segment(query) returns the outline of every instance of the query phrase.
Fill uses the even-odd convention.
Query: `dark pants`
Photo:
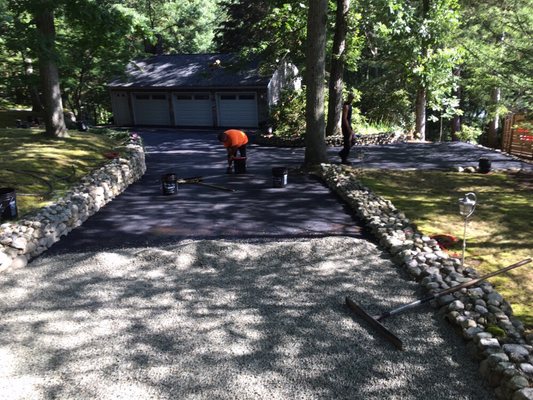
[[[236,158],[237,154],[237,151],[240,155],[240,157],[246,157],[246,144],[237,148],[237,149],[234,156],[232,155],[228,155],[228,159],[235,156]]]
[[[351,134],[348,132],[344,131],[342,132],[343,136],[343,148],[339,153],[339,155],[344,163],[346,160],[347,162],[351,147]]]
[[[246,157],[246,144],[241,146],[237,149],[240,154],[240,157]]]

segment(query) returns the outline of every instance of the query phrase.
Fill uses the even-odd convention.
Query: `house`
[[[255,128],[267,122],[269,109],[278,99],[282,89],[299,89],[300,85],[296,67],[288,63],[284,63],[272,74],[264,76],[260,73],[258,61],[243,63],[230,54],[181,54],[179,55],[158,55],[145,59],[130,62],[124,77],[116,79],[108,84],[115,124],[119,126],[128,126],[219,127]]]

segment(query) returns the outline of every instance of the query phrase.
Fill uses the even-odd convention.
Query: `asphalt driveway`
[[[253,144],[253,135],[248,151],[247,173],[242,175],[226,175],[225,151],[216,139],[216,131],[145,129],[139,131],[145,141],[147,172],[143,177],[87,221],[50,249],[49,253],[164,243],[185,239],[236,238],[279,238],[318,237],[342,235],[360,237],[361,229],[350,213],[327,188],[312,178],[297,172],[304,159],[304,149],[263,147]],[[366,146],[352,149],[350,158],[354,167],[397,169],[450,169],[456,166],[477,166],[480,157],[491,159],[493,169],[520,169],[532,171],[533,166],[499,152],[465,143],[404,143],[384,146]],[[192,184],[178,185],[178,194],[173,196],[163,196],[160,187],[161,175],[174,172],[180,178],[203,176],[204,182],[235,189],[229,192]],[[272,188],[272,167],[284,166],[289,168],[288,185],[284,188]],[[338,162],[338,148],[328,148],[328,156],[332,162]]]
[[[386,324],[404,340],[406,351],[400,352],[383,340],[343,306],[347,294],[373,314],[415,300],[419,286],[407,278],[376,245],[362,237],[360,227],[334,195],[320,183],[296,171],[303,159],[303,149],[281,149],[250,146],[247,175],[225,175],[225,151],[216,141],[214,132],[144,131],[148,171],[145,176],[24,269],[9,270],[0,275],[0,391],[6,399],[293,399],[333,399],[472,400],[494,398],[478,376],[478,364],[470,359],[460,338],[428,307],[402,315]],[[181,185],[176,196],[161,195],[160,176],[171,171],[181,177],[203,176],[206,182],[235,188],[233,193],[196,185]],[[271,168],[277,166],[291,168],[286,188],[272,188]],[[333,160],[338,149],[329,149]]]
[[[296,172],[303,160],[303,149],[269,148],[250,145],[248,151],[247,173],[242,175],[226,175],[225,150],[216,138],[216,131],[185,131],[145,130],[140,132],[145,142],[147,172],[141,179],[50,249],[50,253],[100,248],[154,244],[190,238],[257,238],[318,237],[334,235],[360,236],[360,229],[345,208],[329,190],[314,179]],[[192,184],[178,185],[178,194],[170,196],[162,195],[160,187],[161,175],[174,172],[179,178],[203,176],[204,182],[231,188],[236,192],[229,192]],[[273,188],[272,168],[280,166],[291,168],[286,188]]]
[[[350,161],[356,166],[374,169],[396,169],[400,170],[413,169],[440,170],[450,170],[456,167],[478,167],[481,157],[490,160],[492,170],[519,170],[533,172],[533,163],[522,161],[505,153],[484,147],[462,142],[421,143],[412,142],[375,146],[364,146],[352,149]]]

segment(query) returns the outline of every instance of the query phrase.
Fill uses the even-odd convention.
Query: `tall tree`
[[[306,147],[304,164],[309,165],[316,165],[327,161],[325,138],[324,90],[327,23],[328,0],[316,0],[309,2],[309,6],[307,22],[306,81],[307,86],[306,97]]]
[[[55,42],[56,36],[54,18],[54,9],[52,4],[44,2],[39,2],[33,10],[37,31],[39,47],[38,53],[40,77],[43,95],[44,105],[44,117],[46,129],[46,135],[54,137],[64,137],[68,136],[67,130],[65,125],[59,77],[57,63],[57,54],[55,50]]]
[[[336,0],[336,9],[335,30],[331,55],[331,60],[329,84],[329,93],[328,108],[326,132],[326,136],[329,136],[340,133],[341,118],[342,114],[343,90],[343,78],[346,55],[347,50],[346,45],[346,36],[348,28],[348,15],[350,8],[350,0]]]
[[[123,72],[125,64],[142,51],[140,46],[136,48],[133,44],[136,35],[142,34],[142,29],[133,17],[115,6],[97,2],[80,2],[74,7],[66,5],[63,14],[63,18],[60,22],[63,27],[59,32],[61,38],[56,45],[61,57],[60,74],[62,78],[63,97],[68,108],[73,111],[78,119],[82,119],[97,123],[104,117],[102,110],[109,103],[109,95],[106,88],[106,84],[111,78]]]
[[[142,41],[147,53],[192,53],[213,51],[214,46],[214,39],[216,23],[220,18],[221,11],[217,0],[146,0],[141,2],[134,0],[125,0],[123,3],[125,7],[134,10],[145,19],[145,28]]]
[[[487,144],[493,147],[498,147],[499,117],[510,111],[514,112],[531,108],[533,104],[533,76],[530,69],[533,64],[533,15],[531,11],[533,4],[531,0],[512,0],[508,1],[490,0],[479,2],[472,0],[461,0],[463,17],[458,39],[464,49],[464,62],[462,66],[462,94],[464,99],[465,117],[473,123],[487,127]]]
[[[237,53],[246,47],[255,47],[260,41],[264,40],[262,29],[258,29],[263,20],[267,18],[272,9],[272,5],[270,1],[244,0],[239,1],[231,0],[221,0],[220,5],[221,9],[224,13],[224,17],[219,24],[215,31],[215,41],[218,51],[222,52]]]
[[[371,56],[372,71],[369,71],[369,89],[374,88],[374,92],[389,101],[378,100],[381,104],[401,104],[407,101],[411,104],[410,109],[415,112],[414,130],[419,134],[420,139],[425,139],[426,106],[438,108],[442,105],[444,99],[451,96],[453,84],[453,67],[457,64],[458,56],[453,40],[455,31],[458,26],[459,17],[456,0],[362,0],[359,6],[364,17],[363,24],[368,45],[368,52]],[[399,96],[398,100],[390,101],[393,96]],[[385,88],[383,92],[379,90],[381,86]]]

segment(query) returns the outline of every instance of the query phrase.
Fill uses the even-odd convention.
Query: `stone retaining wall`
[[[355,135],[355,145],[363,146],[364,145],[379,145],[395,143],[405,141],[405,135],[392,132],[386,133]],[[303,147],[305,146],[303,138],[290,139],[273,136],[267,136],[260,134],[255,137],[254,143],[267,146],[294,147]],[[343,140],[342,136],[331,136],[326,138],[326,142],[327,146],[340,147],[343,145]]]
[[[452,323],[467,342],[467,347],[474,358],[480,361],[480,373],[489,385],[495,389],[496,396],[500,399],[517,400],[533,400],[533,337],[525,337],[523,324],[513,317],[511,307],[489,282],[485,281],[478,286],[465,289],[438,298],[433,304],[446,319]],[[430,293],[440,291],[478,277],[476,271],[470,268],[462,268],[460,260],[451,257],[439,247],[437,241],[425,236],[416,230],[404,214],[397,210],[391,202],[376,195],[360,184],[353,170],[340,166],[323,164],[319,174],[329,187],[341,196],[386,250],[390,253],[394,262],[405,269]]]
[[[41,209],[37,212],[26,215],[18,221],[0,224],[0,271],[10,268],[18,268],[26,266],[29,260],[43,253],[63,236],[67,235],[71,230],[79,226],[87,219],[143,175],[146,170],[144,151],[140,143],[134,141],[124,148],[125,157],[115,158],[104,166],[81,179],[81,182],[74,187],[61,198],[54,203]]]

